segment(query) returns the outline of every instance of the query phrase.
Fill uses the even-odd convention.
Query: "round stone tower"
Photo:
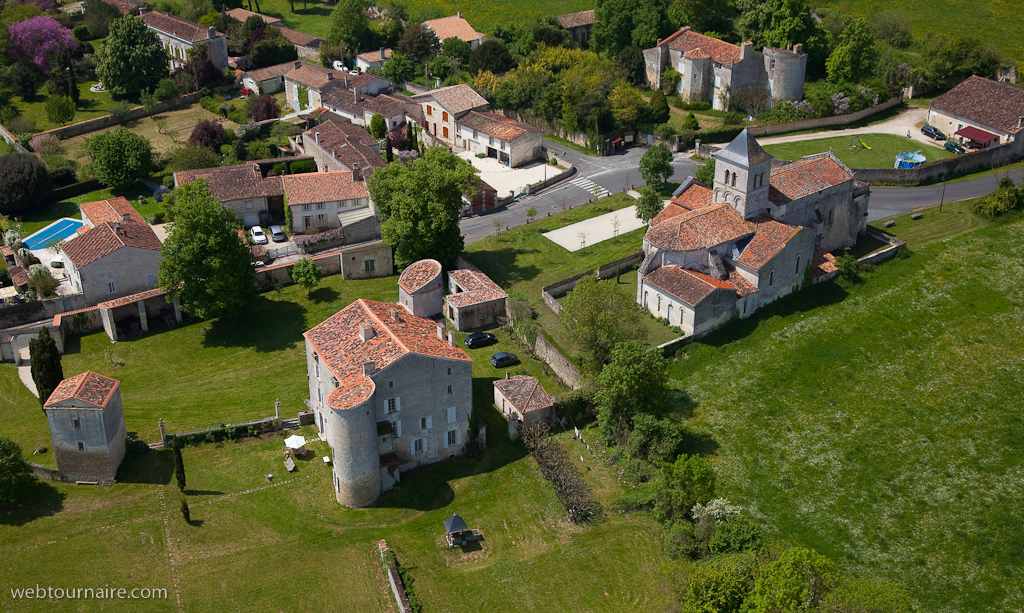
[[[438,261],[431,259],[424,259],[409,265],[403,272],[398,280],[400,299],[400,303],[410,314],[428,318],[443,312],[444,297],[441,273],[443,268]]]
[[[334,453],[333,466],[337,502],[350,507],[363,507],[374,504],[381,492],[379,454],[377,443],[377,432],[372,402],[374,385],[368,376],[363,381],[344,391],[346,396],[353,394],[364,396],[364,400],[351,403],[342,401],[347,406],[342,410],[331,410],[329,433],[331,447]]]
[[[765,46],[762,51],[765,63],[765,69],[767,73],[773,102],[786,100],[797,101],[803,99],[803,92],[807,60],[807,56],[802,49],[802,45],[798,43],[791,49],[783,49]]]

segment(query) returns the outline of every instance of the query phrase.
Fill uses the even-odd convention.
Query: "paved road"
[[[974,179],[946,184],[944,196],[942,184],[920,187],[872,187],[869,205],[869,222],[896,214],[938,204],[942,201],[949,202],[980,197],[988,194],[996,189],[999,175],[994,174]],[[1008,174],[1014,181],[1020,184],[1024,175],[1024,169],[1018,168]]]

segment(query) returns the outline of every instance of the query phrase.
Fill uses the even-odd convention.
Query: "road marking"
[[[596,183],[584,177],[579,177],[568,182],[589,192],[596,198],[602,198],[609,195],[610,192]]]

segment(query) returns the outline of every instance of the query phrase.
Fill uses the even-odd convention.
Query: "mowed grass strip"
[[[920,152],[930,162],[951,157],[952,154],[939,147],[928,146],[896,135],[874,133],[861,135],[859,140],[851,140],[858,136],[841,136],[769,145],[764,146],[765,151],[778,159],[796,161],[805,156],[830,151],[850,168],[893,168],[896,154],[907,152]],[[870,149],[863,147],[860,141],[867,145]],[[852,141],[856,146],[851,146]]]
[[[720,494],[752,510],[783,539],[822,551],[851,575],[898,579],[909,587],[923,611],[1010,610],[1024,599],[1020,572],[1024,565],[1021,470],[1024,460],[1024,422],[1012,400],[1024,395],[1024,307],[1024,221],[997,224],[923,246],[911,255],[880,265],[856,285],[823,284],[769,306],[751,322],[744,322],[686,347],[674,366],[673,374],[699,404],[691,426],[716,440]]]
[[[961,201],[946,203],[941,207],[935,206],[873,222],[871,226],[878,230],[895,236],[906,241],[912,249],[989,225],[987,221],[971,213],[971,206],[981,199],[970,199]],[[894,220],[897,224],[891,228],[884,228],[884,222]],[[913,220],[910,216],[919,213],[924,216],[918,220]]]

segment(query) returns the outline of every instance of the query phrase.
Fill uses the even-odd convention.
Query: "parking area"
[[[564,168],[538,162],[519,168],[513,168],[506,166],[493,157],[478,158],[477,154],[467,151],[462,151],[458,155],[469,162],[480,171],[479,177],[497,191],[497,197],[501,198],[524,192],[526,186],[543,181],[552,176],[564,170]]]

